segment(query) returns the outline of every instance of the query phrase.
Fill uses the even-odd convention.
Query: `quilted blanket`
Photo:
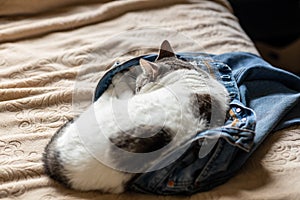
[[[96,191],[86,192],[73,191],[62,186],[45,175],[41,158],[46,144],[59,127],[82,112],[93,100],[93,94],[96,84],[106,71],[112,67],[113,63],[127,60],[137,55],[156,52],[160,42],[167,38],[173,45],[176,52],[195,51],[217,54],[228,52],[243,51],[258,54],[252,42],[241,28],[228,3],[224,0],[138,0],[118,1],[96,0],[87,1],[81,0],[50,0],[46,1],[30,0],[1,0],[0,5],[0,193],[0,198],[10,199],[155,199],[297,199],[300,195],[300,149],[300,127],[292,127],[272,134],[260,147],[236,176],[226,183],[210,191],[184,197],[155,196],[128,192],[120,195],[102,194]]]

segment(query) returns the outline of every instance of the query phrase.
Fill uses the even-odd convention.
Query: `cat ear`
[[[139,62],[144,74],[149,75],[153,78],[154,78],[158,75],[159,67],[156,63],[150,62],[144,59],[140,59],[140,61]]]
[[[168,40],[164,40],[161,45],[160,47],[159,54],[156,60],[159,60],[163,58],[170,57],[176,57],[176,56],[173,49],[170,44]]]

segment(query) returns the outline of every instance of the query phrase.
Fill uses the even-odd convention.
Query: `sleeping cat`
[[[224,114],[228,108],[228,96],[226,88],[205,72],[192,64],[178,59],[168,41],[164,41],[161,45],[157,59],[153,62],[141,59],[137,67],[142,69],[135,82],[135,90],[132,95],[126,99],[120,99],[118,94],[114,93],[111,85],[94,104],[76,119],[67,123],[57,131],[45,149],[43,160],[46,173],[54,179],[73,189],[84,190],[98,190],[111,193],[121,193],[126,189],[126,185],[139,173],[145,172],[149,169],[154,169],[159,162],[160,158],[187,141],[193,137],[199,132],[208,128],[212,112],[212,104]],[[154,152],[151,158],[147,159],[147,155]]]

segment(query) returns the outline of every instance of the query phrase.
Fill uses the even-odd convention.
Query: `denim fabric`
[[[190,145],[180,158],[171,164],[159,170],[137,175],[137,177],[128,185],[128,189],[145,193],[169,195],[180,194],[191,194],[197,192],[208,190],[225,182],[236,173],[254,151],[271,132],[296,124],[300,124],[300,78],[290,73],[273,67],[258,56],[252,54],[240,52],[217,55],[209,55],[201,53],[185,53],[177,54],[178,58],[195,63],[197,66],[211,74],[220,82],[225,86],[229,93],[231,101],[227,120],[223,126],[206,130],[197,134],[189,143]],[[140,57],[138,57],[122,64],[117,64],[115,68],[111,70],[100,80],[95,92],[95,100],[97,100],[109,85],[113,76],[117,73],[132,66],[137,65]],[[156,55],[148,55],[142,57],[150,61],[155,61]],[[181,147],[168,156],[176,155],[178,153],[182,154]]]

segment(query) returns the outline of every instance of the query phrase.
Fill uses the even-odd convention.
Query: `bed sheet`
[[[35,0],[1,0],[0,5],[0,193],[0,198],[10,199],[173,199],[295,199],[300,196],[300,178],[300,126],[293,127],[272,134],[254,154],[238,174],[225,184],[210,191],[184,197],[153,196],[128,192],[120,195],[102,194],[98,192],[80,192],[67,189],[48,178],[44,173],[41,157],[45,146],[56,130],[68,120],[76,116],[92,103],[95,86],[104,73],[117,61],[122,62],[137,55],[155,52],[162,40],[167,39],[173,44],[175,51],[198,51],[216,54],[237,51],[244,51],[258,54],[252,42],[241,28],[228,3],[222,0],[209,1],[205,0],[142,0],[115,1],[95,0],[91,1],[75,0],[60,1],[56,0],[41,1]]]

